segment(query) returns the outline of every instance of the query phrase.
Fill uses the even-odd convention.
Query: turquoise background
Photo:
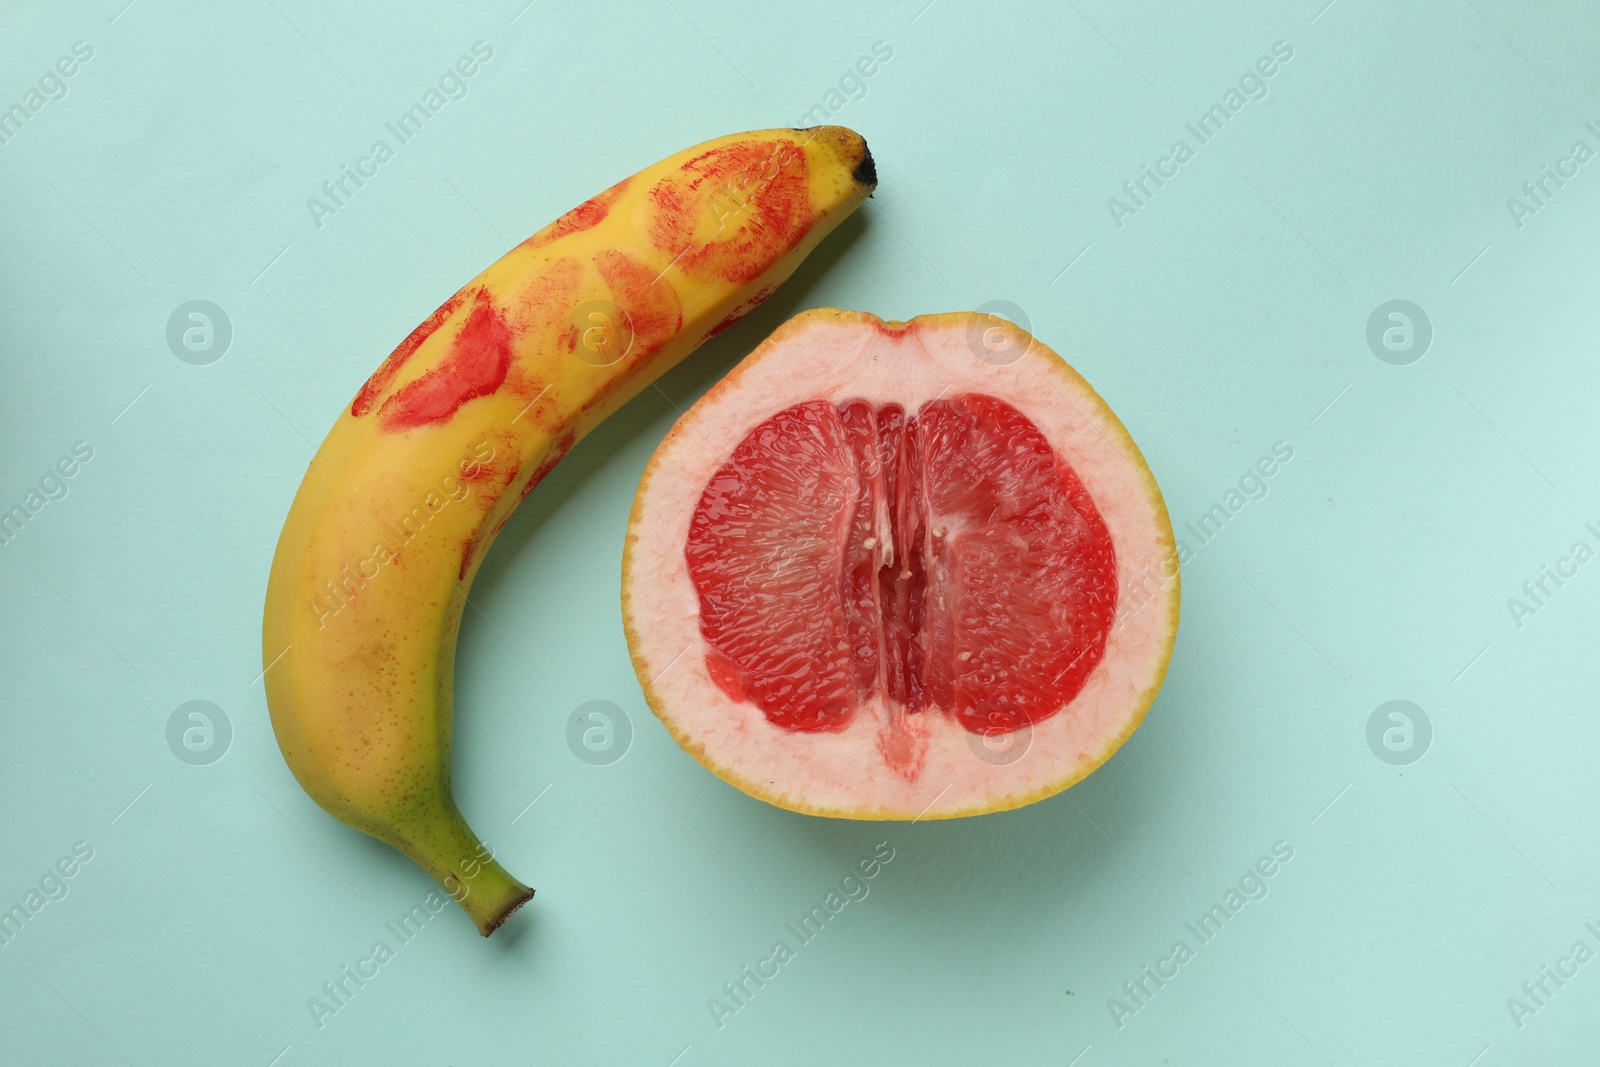
[[[93,856],[0,952],[0,1060],[68,1064],[1127,1064],[1546,1064],[1591,1059],[1600,1027],[1600,962],[1590,961],[1518,1023],[1507,1000],[1600,928],[1595,630],[1600,564],[1592,561],[1521,614],[1507,603],[1596,528],[1599,160],[1518,219],[1507,202],[1583,140],[1600,151],[1600,15],[1590,3],[1432,2],[974,4],[966,0],[749,7],[729,0],[320,6],[306,1],[12,3],[0,27],[0,108],[19,102],[78,40],[94,54],[0,151],[0,507],[10,508],[81,440],[94,454],[1,552],[0,909],[21,901],[78,841]],[[1180,535],[1281,441],[1294,457],[1184,565],[1183,625],[1166,686],[1144,726],[1107,766],[1067,794],[1013,813],[939,824],[852,824],[793,815],[748,798],[700,769],[643,704],[620,631],[617,574],[628,506],[644,464],[678,412],[787,316],[836,304],[899,318],[1001,302],[1083,372],[1122,416],[1158,475]],[[408,861],[330,819],[301,792],[274,746],[260,685],[259,613],[272,548],[313,446],[386,351],[466,278],[569,206],[666,154],[731,130],[798,123],[878,41],[894,53],[832,117],[868,137],[882,180],[876,199],[825,243],[781,292],[581,444],[514,519],[484,565],[458,656],[458,798],[473,824],[539,896],[488,943],[452,905],[403,946],[386,928],[432,888]],[[315,226],[306,203],[479,40],[494,56],[342,210]],[[894,853],[870,887],[719,1029],[706,1004],[883,841]],[[1138,1011],[1124,991],[1279,841],[1294,857]],[[590,700],[613,701],[632,722],[632,748],[608,766],[581,762],[566,743],[566,717]],[[199,298],[223,308],[233,340],[219,361],[194,366],[168,348],[168,316]],[[188,700],[213,701],[232,726],[223,758],[193,766],[168,747],[168,719]],[[1294,53],[1208,144],[1185,130],[1278,43]],[[1397,298],[1424,310],[1432,344],[1380,360],[1366,340],[1369,316]],[[306,1002],[382,938],[395,956],[319,1029]],[[1131,214],[1107,206],[1181,137],[1195,155]],[[1389,700],[1412,701],[1432,728],[1403,733],[1369,746],[1368,721]]]

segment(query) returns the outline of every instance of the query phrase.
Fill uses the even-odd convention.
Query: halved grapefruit
[[[864,313],[817,308],[785,323],[678,421],[650,460],[633,506],[623,565],[623,607],[630,652],[647,701],[681,746],[714,773],[753,796],[794,811],[855,819],[950,818],[1023,806],[1068,788],[1104,762],[1138,726],[1164,678],[1178,625],[1178,558],[1163,498],[1137,447],[1109,407],[1067,363],[1023,330],[995,316],[956,312],[889,323]]]

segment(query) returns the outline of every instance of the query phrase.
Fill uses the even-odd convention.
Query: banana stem
[[[491,934],[534,895],[534,891],[514,877],[497,862],[491,849],[480,841],[451,801],[447,810],[424,831],[410,838],[393,842],[407,855],[427,871],[469,915],[483,937]]]

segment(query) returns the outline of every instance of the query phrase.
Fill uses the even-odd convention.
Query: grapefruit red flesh
[[[636,500],[623,571],[629,643],[648,701],[677,739],[710,769],[752,794],[793,810],[860,818],[947,817],[1018,806],[1070,786],[1104,760],[1137,725],[1162,682],[1176,629],[1179,584],[1171,528],[1156,485],[1124,428],[1093,390],[1055,354],[1011,324],[972,315],[926,316],[904,324],[824,308],[792,319],[681,419],[652,460]]]
[[[947,707],[971,733],[1011,732],[1054,715],[1077,694],[1101,657],[1116,603],[1115,553],[1103,521],[1073,471],[1057,457],[1036,426],[1014,407],[987,394],[969,393],[932,402],[908,417],[899,405],[809,400],[780,411],[751,431],[708,483],[691,521],[686,553],[699,598],[709,673],[728,694],[751,701],[779,728],[805,731],[842,729],[865,701],[892,700],[912,713]]]

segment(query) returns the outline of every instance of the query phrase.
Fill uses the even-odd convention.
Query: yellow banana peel
[[[506,254],[457,292],[404,340],[367,382],[316,451],[286,519],[270,572],[263,623],[265,686],[274,730],[287,763],[310,796],[338,819],[403,851],[441,883],[486,936],[532,896],[469,828],[451,796],[452,688],[457,634],[473,578],[489,546],[516,506],[584,435],[700,344],[766,298],[830,230],[857,208],[877,182],[863,138],[844,127],[759,131],[718,138],[669,157],[588,200]]]

